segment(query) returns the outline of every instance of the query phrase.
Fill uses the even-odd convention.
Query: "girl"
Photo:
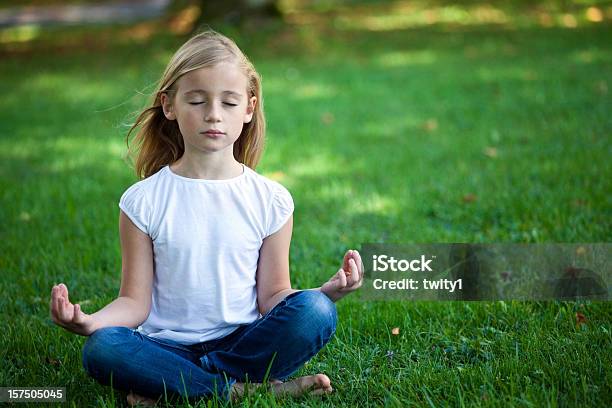
[[[69,300],[67,287],[62,283],[52,288],[50,305],[52,321],[68,330],[89,337],[83,348],[83,367],[96,381],[129,392],[128,403],[150,402],[166,393],[191,397],[218,395],[226,400],[243,394],[245,381],[259,383],[271,379],[271,390],[277,394],[324,394],[332,391],[330,380],[324,373],[284,382],[329,341],[336,328],[336,301],[361,286],[364,273],[359,253],[351,249],[345,254],[342,266],[321,288],[299,291],[291,288],[289,276],[289,251],[292,228],[293,200],[286,188],[254,172],[264,145],[265,127],[260,78],[251,63],[232,40],[211,30],[192,37],[177,51],[164,72],[151,106],[142,112],[127,137],[135,130],[138,149],[136,171],[141,180],[127,189],[120,199],[120,235],[122,255],[122,280],[118,298],[94,314],[87,314]]]

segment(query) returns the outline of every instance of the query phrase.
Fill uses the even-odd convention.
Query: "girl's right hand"
[[[50,312],[53,322],[67,330],[83,336],[88,336],[95,331],[94,326],[94,320],[92,316],[84,313],[81,309],[79,304],[71,304],[68,297],[68,289],[63,283],[53,287],[51,293]]]

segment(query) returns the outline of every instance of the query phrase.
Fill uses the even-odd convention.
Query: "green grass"
[[[386,29],[359,28],[358,7],[352,25],[333,26],[334,16],[314,13],[314,23],[275,26],[235,36],[262,74],[269,131],[267,150],[258,171],[281,181],[292,192],[296,206],[291,256],[293,285],[299,288],[319,286],[335,271],[345,250],[369,242],[610,242],[612,97],[611,25],[578,22],[578,27],[499,24],[435,24]],[[120,276],[117,203],[122,192],[136,180],[124,158],[125,125],[147,99],[136,92],[149,90],[181,39],[158,35],[145,43],[118,42],[107,36],[93,48],[72,49],[30,45],[3,54],[0,64],[3,91],[0,101],[0,292],[0,385],[66,387],[71,406],[123,406],[126,395],[94,383],[81,368],[80,350],[85,339],[54,327],[47,314],[51,285],[64,281],[86,312],[94,312],[118,295]],[[335,338],[297,374],[328,373],[336,391],[328,398],[277,399],[266,393],[251,395],[241,406],[334,406],[377,405],[402,406],[609,406],[612,402],[612,308],[608,302],[360,302],[349,297],[338,304],[340,320]],[[576,312],[586,315],[586,324],[576,325]],[[382,11],[371,5],[372,16]]]

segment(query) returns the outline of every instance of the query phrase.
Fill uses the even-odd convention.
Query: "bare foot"
[[[130,392],[127,397],[127,401],[130,406],[134,406],[138,405],[145,406],[155,406],[157,402],[157,400],[156,400],[141,396],[132,392]]]
[[[318,374],[314,375],[300,377],[284,383],[278,380],[274,380],[270,381],[271,385],[271,390],[275,395],[284,396],[299,396],[308,393],[311,395],[320,395],[330,393],[333,391],[330,379],[324,374]],[[232,398],[236,399],[244,395],[245,388],[245,384],[236,382],[232,388]],[[259,383],[252,383],[248,385],[256,388],[262,385]]]

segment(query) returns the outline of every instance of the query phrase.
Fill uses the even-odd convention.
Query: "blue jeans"
[[[190,398],[215,395],[229,400],[231,388],[236,381],[262,382],[267,379],[285,380],[324,347],[336,330],[337,316],[335,304],[324,294],[317,290],[305,290],[290,294],[265,315],[252,323],[240,327],[225,337],[191,345],[185,345],[169,340],[153,338],[126,327],[106,327],[92,333],[83,348],[83,365],[88,374],[103,385],[110,385],[119,390],[130,391],[143,396],[155,398],[165,394]]]

